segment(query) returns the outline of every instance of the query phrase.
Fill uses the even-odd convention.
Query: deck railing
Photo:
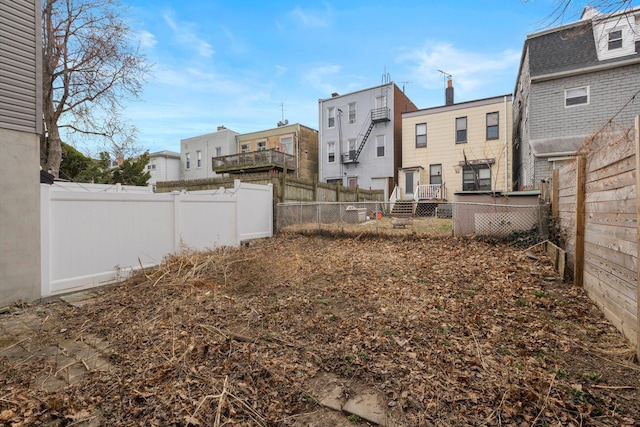
[[[446,199],[446,188],[440,184],[432,184],[428,185],[418,185],[414,193],[414,201],[425,200],[438,199],[442,200]]]
[[[236,169],[252,168],[256,168],[268,166],[275,166],[282,167],[286,166],[289,170],[296,170],[295,156],[274,149],[216,157],[212,157],[213,167],[213,171],[224,171]]]

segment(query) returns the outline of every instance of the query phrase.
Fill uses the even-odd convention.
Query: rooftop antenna
[[[399,83],[402,83],[402,91],[404,94],[405,90],[405,84],[410,84],[413,82],[409,81],[403,81]]]
[[[284,118],[284,111],[285,111],[283,102],[281,102],[280,106],[281,110],[281,114],[282,120],[277,123],[278,127],[283,126],[288,124],[288,120]]]
[[[446,89],[446,82],[447,80],[451,80],[452,76],[452,75],[446,72],[441,70],[436,70],[443,76],[444,86]]]
[[[284,111],[285,111],[284,107],[284,103],[282,101],[280,105],[281,109],[281,114],[282,120],[284,123]]]

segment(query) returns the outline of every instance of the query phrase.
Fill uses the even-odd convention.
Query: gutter
[[[534,154],[534,157],[539,158],[563,157],[572,157],[577,155],[578,151],[568,151],[564,152],[554,152],[550,153]]]

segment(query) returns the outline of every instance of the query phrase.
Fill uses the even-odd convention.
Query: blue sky
[[[444,104],[445,78],[438,69],[452,75],[456,102],[507,94],[513,91],[523,43],[527,34],[545,29],[558,0],[483,0],[374,2],[361,0],[314,2],[296,1],[122,0],[129,8],[130,25],[139,38],[141,48],[154,67],[140,101],[129,105],[125,113],[128,119],[139,128],[138,143],[141,149],[179,151],[181,139],[215,131],[220,124],[241,134],[275,127],[282,118],[318,129],[318,99],[329,98],[333,91],[342,94],[379,85],[387,74],[420,109]],[[577,20],[586,2],[574,1],[564,22]]]

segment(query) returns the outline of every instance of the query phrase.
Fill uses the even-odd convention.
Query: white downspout
[[[509,174],[508,176],[509,168],[508,161],[509,157],[508,150],[509,145],[508,142],[508,134],[507,130],[508,130],[507,100],[507,96],[504,96],[504,110],[505,122],[504,131],[505,135],[504,137],[505,163],[504,180],[505,178],[504,188],[504,192],[509,192],[510,188],[508,180]]]

